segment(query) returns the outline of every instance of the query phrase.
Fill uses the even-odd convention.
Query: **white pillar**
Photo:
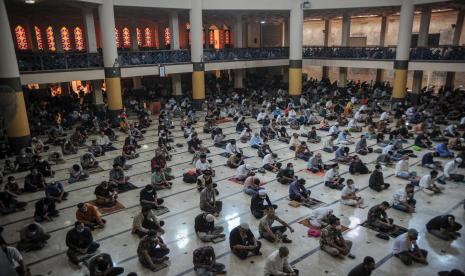
[[[381,16],[380,36],[379,45],[380,47],[384,47],[385,43],[386,32],[387,28],[387,17],[384,15]],[[382,69],[377,69],[376,72],[376,79],[375,81],[379,83],[383,81],[384,70]]]
[[[325,18],[324,21],[324,37],[323,46],[328,48],[329,44],[330,24],[330,20],[329,18]],[[322,78],[329,78],[329,67],[327,66],[323,66],[322,69]]]
[[[10,78],[15,78],[19,79],[20,76],[16,56],[15,45],[13,41],[6,9],[4,2],[4,0],[0,0],[0,37],[3,39],[0,39],[0,53],[1,57],[0,68],[0,80]]]
[[[420,21],[418,40],[417,47],[428,47],[428,35],[431,17],[431,8],[426,7],[422,9]],[[413,76],[412,90],[414,101],[417,101],[416,97],[420,92],[422,87],[423,75],[423,71],[419,70],[415,70]]]
[[[94,17],[93,13],[93,9],[89,7],[85,7],[82,11],[83,13],[85,30],[84,30],[86,38],[86,42],[87,50],[90,53],[96,53],[97,51],[97,45],[96,34]]]
[[[130,30],[131,44],[131,50],[136,51],[140,50],[139,49],[137,34],[137,23],[133,21],[131,24]]]
[[[234,47],[237,48],[242,48],[243,46],[242,42],[243,42],[242,21],[242,15],[237,13],[236,18],[234,25]],[[243,83],[244,83],[245,70],[243,69],[238,69],[234,70],[234,88],[239,89],[240,89],[244,87]]]
[[[459,45],[460,40],[463,27],[464,20],[465,10],[459,10],[457,16],[453,37],[452,41],[452,45]],[[454,88],[455,76],[455,72],[447,72],[446,75],[445,86],[450,88],[452,89]]]
[[[343,14],[342,29],[341,46],[351,46],[349,45],[350,35],[350,28],[351,20],[349,15],[347,14]],[[348,68],[346,67],[340,67],[339,70],[339,86],[344,87],[348,86],[347,85],[348,73]]]
[[[175,98],[179,98],[182,97],[182,88],[181,75],[179,74],[172,74],[171,76],[172,94]]]
[[[92,80],[91,82],[93,89],[93,103],[96,105],[103,105],[104,103],[103,99],[102,84],[103,81],[101,80]]]
[[[302,60],[302,55],[303,33],[303,10],[301,6],[301,1],[295,0],[290,0],[293,2],[292,7],[290,13],[290,39],[289,60]]]
[[[104,0],[102,4],[98,8],[102,42],[103,57],[104,67],[113,67],[118,56],[116,44],[115,34],[115,30],[114,7],[113,0]]]
[[[191,34],[191,61],[196,63],[203,61],[203,35],[202,30],[203,32],[202,15],[202,4],[201,0],[191,0],[192,7],[189,14],[190,18]],[[206,39],[206,40],[208,44],[208,39]]]
[[[176,12],[172,12],[170,13],[169,22],[169,27],[171,34],[171,50],[178,50],[180,49],[179,36],[179,24],[178,13]]]

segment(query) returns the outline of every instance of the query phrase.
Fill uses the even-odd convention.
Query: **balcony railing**
[[[76,70],[102,68],[103,64],[102,53],[24,53],[20,52],[16,54],[20,72],[43,71],[55,71]],[[309,47],[305,46],[303,49],[303,58],[308,59],[345,59],[368,60],[394,60],[396,55],[396,47],[317,47],[313,46]],[[236,61],[241,60],[258,60],[287,59],[289,56],[289,48],[285,47],[271,47],[269,48],[232,48],[217,50],[204,50],[203,57],[204,62]],[[189,50],[153,50],[149,51],[131,51],[119,52],[119,62],[121,67],[167,64],[179,64],[191,62],[191,54]],[[410,51],[410,59],[417,61],[432,61],[465,62],[465,46],[444,46],[433,48],[412,48]]]

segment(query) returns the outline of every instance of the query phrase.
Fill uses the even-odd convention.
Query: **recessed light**
[[[35,4],[36,1],[34,0],[25,0],[25,3],[28,4]]]
[[[265,24],[266,22],[267,21],[262,21],[264,20],[260,21],[261,24]]]

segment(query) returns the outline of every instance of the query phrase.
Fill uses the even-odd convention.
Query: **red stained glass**
[[[48,28],[47,26],[46,33],[48,49],[51,51],[56,51],[56,46],[55,41],[53,28],[50,25]]]
[[[137,43],[139,47],[142,47],[143,46],[143,42],[142,33],[140,29],[138,28],[136,28],[137,39]]]
[[[81,51],[85,50],[84,35],[82,30],[80,27],[76,27],[74,30],[74,37],[76,50]]]
[[[28,43],[25,29],[20,25],[18,25],[15,29],[15,33],[17,45],[18,49],[23,50],[27,50],[28,48]]]
[[[124,27],[122,31],[123,37],[123,48],[129,48],[131,47],[131,43],[130,30],[126,27]]]
[[[62,47],[64,51],[68,51],[71,50],[71,46],[69,30],[65,27],[62,27],[60,30],[61,39]]]
[[[145,47],[153,47],[152,38],[152,32],[150,28],[148,27],[147,26],[144,30]]]
[[[115,29],[115,40],[117,48],[121,48],[120,37],[120,33],[118,29],[116,27]]]
[[[42,37],[41,31],[39,27],[35,26],[34,28],[36,37],[37,45],[38,50],[44,50],[44,47]]]
[[[172,44],[171,43],[171,36],[169,28],[165,28],[164,31],[165,46],[168,45]]]

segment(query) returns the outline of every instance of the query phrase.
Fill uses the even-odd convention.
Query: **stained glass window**
[[[155,48],[159,48],[159,40],[158,29],[155,28],[154,31],[154,36],[153,34],[154,40],[154,46]]]
[[[140,29],[138,28],[136,28],[137,39],[137,43],[139,47],[142,47],[143,46],[143,42],[142,33]]]
[[[115,40],[117,48],[121,48],[120,37],[120,33],[118,29],[116,27],[115,29]]]
[[[150,28],[148,27],[147,26],[144,30],[145,47],[151,47],[153,46],[152,39],[152,32]]]
[[[126,27],[124,27],[122,31],[123,37],[123,48],[129,48],[131,47],[131,43],[130,30]]]
[[[56,46],[55,41],[53,28],[50,26],[46,28],[46,33],[48,49],[51,51],[56,51]]]
[[[164,31],[165,46],[168,45],[172,44],[171,43],[171,36],[169,28],[165,28]]]
[[[23,50],[27,50],[28,48],[28,43],[25,29],[20,25],[19,25],[15,28],[15,32],[17,44],[18,49]]]
[[[82,29],[80,27],[76,27],[74,30],[74,34],[75,46],[76,50],[81,51],[83,51],[85,48],[84,37]]]
[[[68,51],[71,50],[71,45],[70,36],[68,28],[64,27],[63,26],[60,30],[61,38],[62,47],[64,51]]]
[[[39,50],[44,50],[44,47],[42,37],[41,31],[39,27],[36,26],[34,27],[35,33],[37,44],[38,51]]]
[[[231,36],[230,30],[225,30],[224,33],[224,37],[225,35],[224,41],[225,45],[230,45],[231,41],[231,39],[230,34]]]
[[[214,30],[209,30],[209,45],[214,45],[215,41],[214,36]]]

